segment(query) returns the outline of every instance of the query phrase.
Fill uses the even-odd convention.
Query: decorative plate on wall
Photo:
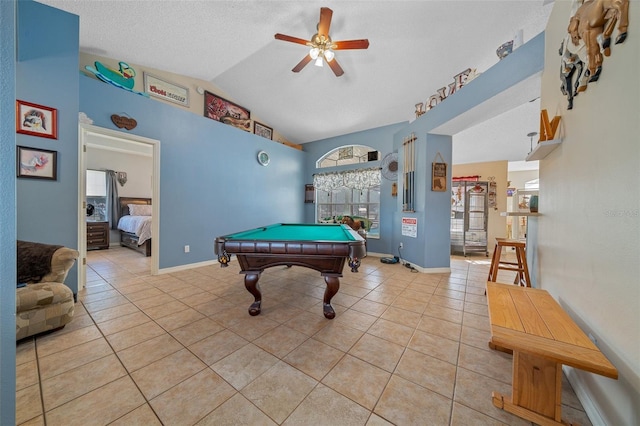
[[[260,151],[257,156],[257,159],[259,163],[263,166],[267,166],[269,164],[270,160],[269,154],[268,153],[264,151]]]

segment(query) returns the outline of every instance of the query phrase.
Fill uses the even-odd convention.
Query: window
[[[321,174],[314,176],[314,185],[316,189],[316,218],[319,223],[340,223],[344,216],[349,216],[367,232],[367,238],[379,238],[380,192],[381,174],[379,168],[374,169],[352,170],[347,171]]]
[[[102,221],[106,221],[108,217],[107,213],[106,184],[106,171],[88,170],[86,172],[86,192],[87,214],[87,220]],[[93,206],[93,212],[90,206]]]
[[[379,152],[370,147],[361,145],[351,145],[337,148],[329,152],[320,158],[316,163],[316,168],[323,168],[355,164],[364,163],[370,161],[377,161],[379,157]]]

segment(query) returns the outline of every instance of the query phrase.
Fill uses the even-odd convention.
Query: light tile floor
[[[149,276],[149,259],[125,247],[88,253],[87,288],[80,293],[74,320],[62,330],[17,343],[17,423],[21,425],[275,425],[526,425],[530,423],[492,406],[491,391],[511,394],[511,355],[488,349],[489,327],[484,289],[490,259],[483,256],[451,257],[451,274],[417,274],[399,264],[387,265],[374,256],[365,258],[358,274],[345,269],[339,293],[331,301],[338,314],[333,321],[323,318],[321,304],[325,284],[318,272],[300,267],[267,269],[262,275],[263,313],[253,318],[246,311],[253,297],[245,290],[236,260],[227,268],[211,265],[158,276]],[[584,425],[591,424],[568,382],[563,381],[563,417]]]

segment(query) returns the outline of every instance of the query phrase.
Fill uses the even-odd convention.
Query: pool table
[[[323,313],[326,318],[333,319],[336,314],[330,302],[339,289],[339,279],[342,275],[344,264],[347,259],[352,272],[357,272],[362,258],[366,256],[365,239],[345,224],[275,224],[219,237],[215,241],[215,252],[222,267],[228,266],[231,254],[235,254],[239,262],[244,279],[246,289],[256,298],[249,308],[249,314],[255,316],[261,312],[261,294],[258,282],[261,273],[267,268],[280,265],[290,267],[294,265],[310,268],[319,271],[324,278],[326,285],[323,301]]]

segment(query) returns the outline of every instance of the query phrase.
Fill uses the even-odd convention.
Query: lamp
[[[313,47],[310,49],[309,56],[315,61],[314,65],[320,67],[324,66],[323,65],[323,61],[322,56],[323,50],[317,47]]]
[[[335,53],[331,50],[325,50],[324,52],[324,56],[327,61],[328,62],[329,62],[334,59],[335,55]]]
[[[323,67],[323,58],[328,62],[332,61],[335,57],[335,53],[331,49],[336,47],[328,36],[315,34],[312,38],[311,42],[306,45],[312,46],[309,52],[309,57],[313,60],[315,60],[314,65],[319,67]]]

